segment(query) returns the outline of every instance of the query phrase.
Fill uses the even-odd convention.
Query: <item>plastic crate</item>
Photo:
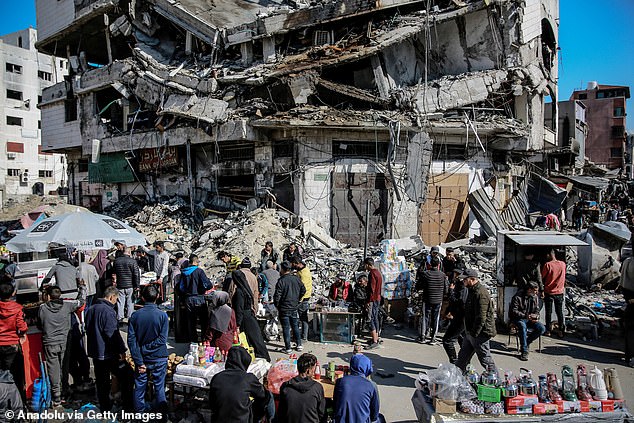
[[[478,400],[489,402],[501,402],[501,391],[499,388],[482,385],[478,384],[477,387],[477,392]]]

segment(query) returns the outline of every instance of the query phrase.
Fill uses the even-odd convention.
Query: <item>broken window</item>
[[[49,72],[47,72],[39,70],[38,73],[38,77],[43,80],[47,81],[51,81],[52,79],[52,74]]]
[[[87,159],[79,159],[78,164],[78,172],[88,172],[89,164]]]
[[[615,107],[613,116],[616,117],[624,117],[625,115],[625,108],[623,107]]]
[[[102,123],[106,125],[108,128],[116,130],[120,132],[124,132],[124,113],[123,106],[126,101],[118,91],[113,88],[107,88],[94,93],[95,112],[100,118]]]
[[[51,170],[39,170],[38,172],[38,176],[41,178],[51,178],[53,175],[53,171]]]
[[[578,95],[578,99],[581,100],[586,100],[587,98],[587,93],[581,93],[579,94]]]
[[[362,158],[373,159],[382,162],[387,159],[388,147],[388,142],[370,142],[348,141],[333,141],[332,146],[332,153],[334,158]]]
[[[22,74],[22,66],[14,64],[7,62],[6,65],[6,71],[9,72],[18,74]]]
[[[23,99],[23,93],[20,91],[8,89],[6,91],[6,95],[7,99],[12,99],[22,101]]]
[[[294,157],[294,145],[293,141],[279,140],[275,140],[273,146],[273,158],[290,158]]]
[[[626,94],[624,89],[610,89],[608,90],[604,90],[598,91],[596,97],[597,99],[610,98],[621,97],[625,97],[625,93]]]
[[[622,148],[618,147],[614,148],[610,148],[610,156],[613,158],[618,158],[622,157]]]
[[[65,122],[69,122],[77,120],[77,100],[75,99],[67,99],[64,101],[65,109]]]
[[[218,156],[218,161],[228,161],[239,160],[243,161],[248,160],[255,160],[255,148],[253,144],[239,144],[235,145],[221,145],[220,150]]]
[[[22,123],[23,119],[18,117],[11,116],[7,116],[6,119],[6,121],[7,125],[14,126],[22,126]]]
[[[611,129],[612,138],[620,138],[624,137],[625,133],[625,127],[623,126],[612,126]]]

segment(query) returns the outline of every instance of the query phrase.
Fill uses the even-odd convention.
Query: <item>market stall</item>
[[[632,418],[625,406],[618,376],[615,369],[606,369],[605,373],[595,367],[589,371],[580,363],[574,371],[569,365],[563,365],[559,372],[550,372],[535,379],[529,369],[521,368],[518,377],[514,377],[512,371],[506,371],[502,379],[495,368],[478,375],[473,367],[468,366],[465,374],[453,364],[441,364],[438,368],[419,374],[415,384],[417,388],[412,398],[412,403],[419,422],[507,422],[511,421],[532,422],[552,422],[564,420],[595,422],[619,422],[628,421]]]

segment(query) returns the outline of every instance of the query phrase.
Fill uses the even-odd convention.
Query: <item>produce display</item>
[[[510,371],[492,368],[478,374],[473,366],[469,365],[464,373],[452,364],[441,364],[438,368],[420,374],[415,385],[426,397],[431,398],[436,413],[443,414],[463,413],[470,414],[516,415],[603,412],[614,412],[625,408],[621,386],[616,369],[609,368],[602,371],[596,367],[588,371],[584,364],[578,364],[575,370],[569,365],[564,365],[559,372],[552,372],[534,377],[530,369],[520,368],[517,377]]]

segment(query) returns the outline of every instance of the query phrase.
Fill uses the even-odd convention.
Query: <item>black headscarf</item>
[[[242,295],[247,299],[246,303],[253,304],[254,300],[253,299],[253,293],[246,279],[244,272],[239,269],[232,272],[232,279],[236,289],[241,289]]]
[[[227,304],[229,301],[229,293],[222,291],[214,291],[211,295],[210,299],[209,314],[209,327],[212,329],[223,333],[227,331],[231,320],[232,309]]]
[[[240,346],[232,346],[229,350],[227,356],[225,367],[227,369],[234,369],[241,370],[246,372],[252,360],[250,355],[246,349]]]

